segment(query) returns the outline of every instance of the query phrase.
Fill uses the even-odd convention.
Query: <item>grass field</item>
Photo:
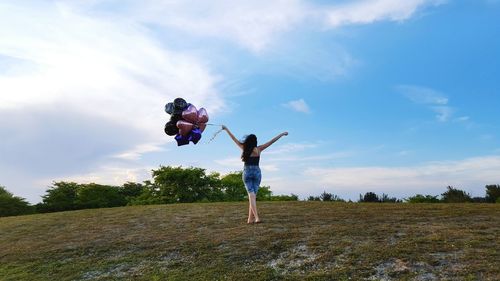
[[[15,217],[0,218],[0,281],[37,280],[304,280],[500,280],[500,204],[359,204],[315,202],[273,202],[259,203],[263,224],[246,225],[247,206],[244,202],[142,206],[87,210]]]

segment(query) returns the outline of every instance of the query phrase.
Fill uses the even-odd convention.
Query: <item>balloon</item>
[[[175,139],[177,142],[178,146],[186,145],[189,144],[189,138],[187,136],[177,135],[176,135]]]
[[[199,122],[198,127],[200,130],[200,132],[203,132],[205,129],[207,125],[206,123],[200,123]]]
[[[172,114],[174,110],[174,104],[171,102],[170,102],[166,104],[165,107],[165,112],[168,114]]]
[[[200,110],[198,110],[198,122],[200,123],[204,123],[208,122],[208,119],[209,121],[207,110],[206,112],[205,108],[200,108]]]
[[[187,121],[191,123],[196,124],[198,121],[198,112],[195,106],[193,105],[189,105],[182,113],[182,118]]]
[[[179,130],[179,134],[183,136],[187,136],[193,128],[195,126],[191,123],[183,120],[178,120],[180,121],[177,121],[176,125]]]
[[[189,136],[189,140],[193,142],[195,144],[199,143],[198,142],[201,138],[201,133],[202,133],[200,129],[196,128],[192,130]]]
[[[176,125],[177,122],[173,122],[172,120],[165,124],[165,126],[164,130],[167,135],[172,136],[173,136],[179,133],[179,129]]]
[[[182,98],[176,98],[173,103],[175,107],[182,108],[180,109],[185,109],[187,106],[187,102]]]
[[[202,108],[199,110],[193,105],[181,98],[177,98],[172,102],[170,102],[165,105],[165,112],[171,115],[170,121],[165,124],[164,132],[168,135],[175,135],[175,139],[177,142],[178,146],[186,145],[190,142],[197,144],[202,137],[202,133],[206,128],[209,118],[206,109]]]

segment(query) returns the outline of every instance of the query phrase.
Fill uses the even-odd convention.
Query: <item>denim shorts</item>
[[[258,189],[261,181],[261,171],[259,167],[260,166],[252,165],[245,165],[244,168],[242,176],[243,180],[243,181],[248,192],[257,194]]]

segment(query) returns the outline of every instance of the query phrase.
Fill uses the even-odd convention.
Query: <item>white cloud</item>
[[[70,181],[83,184],[90,183],[94,183],[114,185],[120,186],[127,182],[135,182],[139,183],[145,180],[151,179],[151,170],[158,167],[138,167],[122,165],[116,163],[112,165],[108,164],[99,167],[98,172],[96,171],[88,173],[76,174],[62,177],[58,177],[54,179],[43,179],[36,181],[40,185],[47,185],[47,183],[61,181]]]
[[[0,74],[0,110],[13,109],[22,110],[28,107],[49,108],[54,105],[66,109],[70,109],[76,114],[85,114],[122,124],[144,136],[144,143],[131,144],[131,152],[124,151],[124,154],[140,151],[135,146],[146,146],[160,139],[165,140],[160,123],[169,117],[162,111],[165,103],[178,96],[184,97],[190,102],[200,105],[210,105],[211,114],[222,108],[223,102],[216,88],[220,76],[212,74],[203,61],[195,57],[170,51],[159,45],[156,39],[137,23],[127,21],[115,22],[116,19],[108,19],[77,14],[70,6],[63,4],[49,4],[36,7],[1,3],[0,8],[3,12],[0,18],[0,55],[17,60],[16,68]]]
[[[262,52],[271,46],[282,34],[299,28],[305,25],[317,28],[324,28],[324,22],[330,28],[337,28],[345,25],[358,24],[367,24],[381,20],[398,21],[407,19],[414,15],[417,10],[429,6],[435,6],[446,2],[442,0],[375,0],[353,1],[338,5],[319,5],[303,0],[270,0],[236,1],[227,0],[199,1],[194,6],[192,2],[178,0],[168,1],[146,0],[141,2],[131,1],[112,1],[121,13],[137,21],[152,24],[179,31],[184,35],[219,38],[225,39],[233,42],[256,53]],[[98,10],[100,6],[101,1],[64,1],[74,6],[78,2],[78,8],[86,12]]]
[[[447,105],[449,100],[444,94],[435,90],[429,88],[417,86],[409,85],[401,85],[396,87],[400,91],[409,99],[413,102],[418,104],[431,105]]]
[[[338,27],[343,25],[356,24],[366,24],[378,21],[386,20],[393,21],[402,21],[411,17],[420,8],[427,6],[432,6],[439,5],[445,2],[441,0],[407,0],[403,1],[397,0],[364,0],[362,1],[353,1],[338,5],[328,9],[327,14],[327,24],[331,27]]]
[[[210,37],[226,39],[257,53],[270,46],[275,40],[277,36],[294,28],[296,24],[302,22],[311,8],[302,0],[276,0],[268,1],[264,0],[244,1],[219,0],[211,1],[199,1],[195,3],[187,1],[168,1],[146,0],[141,2],[133,1],[116,1],[117,5],[123,6],[122,12],[140,22],[157,25],[182,32],[182,35],[189,35],[199,37]],[[90,10],[99,6],[93,2],[88,3],[83,1],[80,8]]]
[[[400,85],[395,88],[399,91],[406,97],[413,102],[417,104],[421,104],[426,106],[430,109],[436,113],[436,119],[440,122],[446,122],[450,120],[456,110],[452,107],[448,105],[449,99],[442,93],[433,89],[428,88],[419,86],[407,85]]]
[[[309,107],[305,101],[303,100],[305,99],[301,99],[297,100],[293,100],[288,102],[282,105],[284,106],[295,111],[305,113],[309,113],[311,112]]]
[[[314,178],[318,183],[329,187],[333,190],[345,192],[348,191],[355,194],[370,191],[368,189],[372,188],[378,192],[412,195],[416,193],[437,194],[442,192],[449,185],[460,188],[479,196],[484,195],[484,186],[488,184],[500,182],[500,176],[498,172],[500,169],[500,156],[486,156],[466,159],[458,161],[451,161],[433,162],[415,166],[399,167],[382,167],[378,166],[364,167],[352,167],[324,168],[314,167],[307,169],[304,173],[305,176]]]

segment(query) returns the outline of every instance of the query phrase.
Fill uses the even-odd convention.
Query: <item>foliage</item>
[[[126,198],[127,202],[130,202],[132,199],[137,197],[141,195],[143,191],[144,187],[144,185],[140,183],[130,182],[128,182],[119,187],[119,193]]]
[[[326,202],[344,202],[346,201],[342,199],[336,195],[335,195],[331,193],[327,193],[325,190],[319,197],[320,200]],[[320,201],[315,199],[317,198],[315,197],[313,197],[311,201]]]
[[[270,201],[298,201],[298,196],[294,194],[290,194],[292,195],[275,195],[271,196]]]
[[[155,184],[148,180],[144,182],[141,193],[137,196],[135,197],[129,198],[128,205],[149,205],[162,204],[159,194],[159,189]]]
[[[472,200],[472,202],[477,203],[488,203],[488,202],[487,198],[483,197],[473,197]]]
[[[247,196],[247,192],[242,179],[242,171],[236,172],[225,175],[220,181],[221,186],[224,193],[224,201],[241,201],[246,200]],[[259,196],[259,191],[257,195]]]
[[[438,196],[426,195],[417,194],[417,195],[410,197],[404,200],[410,203],[437,203],[442,202],[436,197]]]
[[[401,200],[400,200],[394,197],[390,197],[386,194],[383,193],[381,197],[379,198],[379,202],[384,203],[400,203],[403,201]]]
[[[500,197],[500,185],[486,185],[486,200],[489,202],[498,202],[498,200]]]
[[[447,186],[447,191],[442,194],[442,201],[446,203],[458,203],[473,202],[471,196],[464,191],[462,190],[456,189],[451,186]]]
[[[101,185],[93,183],[89,184],[84,184],[79,186],[77,194],[77,204],[79,209],[112,207],[125,206],[127,202],[124,195],[120,193],[120,188],[113,186]]]
[[[79,185],[73,182],[66,182],[62,181],[60,182],[54,182],[52,186],[46,191],[46,195],[42,196],[43,200],[41,204],[37,204],[37,210],[40,212],[51,212],[73,210],[78,209],[77,200],[77,192]]]
[[[360,193],[360,197],[359,202],[380,202],[380,200],[376,193],[371,192],[367,192],[363,197]]]
[[[163,203],[177,203],[175,202],[183,203],[200,202],[204,199],[208,199],[210,193],[212,188],[210,178],[206,176],[205,169],[192,167],[188,168],[163,166],[159,169],[151,171],[155,185],[159,187],[159,191],[160,201]]]
[[[269,186],[261,186],[263,187],[259,187],[256,198],[259,201],[271,201],[273,196],[272,195],[272,191],[271,191]]]
[[[308,201],[321,201],[321,198],[318,196],[309,196],[307,200]]]
[[[15,196],[11,193],[4,188],[6,187],[0,186],[0,217],[7,216],[12,216],[32,213],[34,210],[32,206],[23,198]]]

